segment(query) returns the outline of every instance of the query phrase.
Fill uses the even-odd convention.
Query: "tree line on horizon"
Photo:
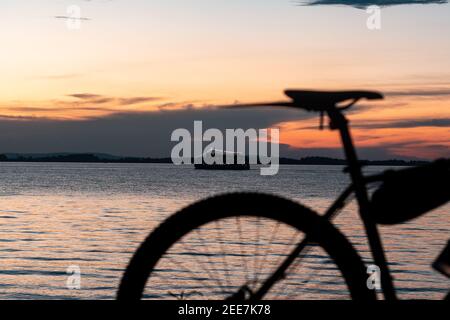
[[[73,154],[22,155],[18,154],[11,156],[4,154],[0,154],[0,161],[5,162],[76,162],[99,163],[172,163],[172,159],[169,157],[158,158],[142,157],[124,157],[105,155],[100,155],[92,153],[75,153]],[[326,157],[310,156],[297,159],[281,157],[279,163],[286,165],[346,165],[346,160]],[[405,166],[412,166],[430,163],[427,161],[391,159],[387,160],[362,160],[360,164],[367,165]]]

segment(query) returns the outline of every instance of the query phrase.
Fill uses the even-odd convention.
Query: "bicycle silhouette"
[[[319,112],[323,129],[323,115],[329,115],[329,129],[339,131],[347,162],[346,172],[350,175],[351,183],[322,216],[298,203],[274,195],[254,193],[235,193],[220,195],[194,203],[170,217],[151,233],[134,254],[123,276],[117,295],[118,299],[165,298],[250,300],[286,298],[321,298],[328,299],[330,294],[339,299],[348,297],[358,300],[371,300],[377,298],[376,292],[368,283],[367,270],[359,254],[343,234],[330,222],[348,203],[354,194],[375,266],[379,271],[379,278],[384,298],[391,300],[396,299],[396,293],[378,229],[378,224],[394,224],[406,222],[446,203],[450,198],[450,159],[441,159],[427,165],[367,176],[363,175],[350,132],[348,122],[343,113],[361,99],[375,100],[384,98],[380,93],[367,91],[338,91],[334,92],[287,90],[286,94],[292,101],[241,105],[232,107],[249,107],[260,106],[287,107]],[[434,265],[435,269],[450,277],[450,241]],[[379,187],[370,197],[368,189],[375,184]],[[305,277],[305,269],[313,273]]]

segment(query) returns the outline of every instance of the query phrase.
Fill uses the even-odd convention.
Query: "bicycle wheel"
[[[225,299],[245,291],[245,297],[250,297],[276,269],[295,246],[306,236],[314,241],[309,246],[308,254],[302,254],[290,265],[283,278],[274,284],[264,298],[269,299],[343,299],[347,298],[367,300],[375,299],[375,293],[367,288],[365,268],[359,256],[343,235],[329,222],[304,206],[277,196],[253,193],[235,193],[221,195],[197,202],[187,207],[170,217],[151,233],[134,254],[123,276],[117,295],[117,299]]]

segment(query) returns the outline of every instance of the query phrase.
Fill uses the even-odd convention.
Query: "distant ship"
[[[195,169],[210,170],[250,170],[250,165],[247,157],[245,157],[245,163],[241,164],[238,163],[238,159],[239,153],[230,152],[221,150],[212,150],[206,152],[206,154],[210,153],[211,157],[216,157],[216,154],[221,154],[223,158],[222,164],[207,164],[204,160],[204,156],[202,156],[202,163],[198,164],[195,164]],[[226,157],[231,154],[235,155],[234,156],[234,160],[232,164],[226,164]]]

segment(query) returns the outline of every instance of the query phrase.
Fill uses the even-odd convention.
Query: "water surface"
[[[176,166],[165,164],[94,164],[72,163],[10,163],[2,162],[0,169],[0,299],[110,299],[114,298],[121,275],[134,250],[159,223],[173,213],[194,201],[219,193],[235,191],[256,191],[276,194],[294,199],[322,213],[348,182],[340,166],[282,166],[277,176],[260,176],[257,168],[247,171],[231,171],[227,172],[194,170],[191,166]],[[443,297],[450,287],[449,281],[431,269],[430,265],[449,238],[450,222],[449,204],[411,222],[396,227],[381,227],[382,234],[401,298],[439,299]],[[339,227],[360,251],[366,261],[370,261],[363,233],[352,205],[335,220]],[[81,274],[81,289],[67,289],[66,284],[68,275],[66,271],[70,265],[80,266]],[[386,169],[385,167],[370,167],[365,171],[373,173]]]

